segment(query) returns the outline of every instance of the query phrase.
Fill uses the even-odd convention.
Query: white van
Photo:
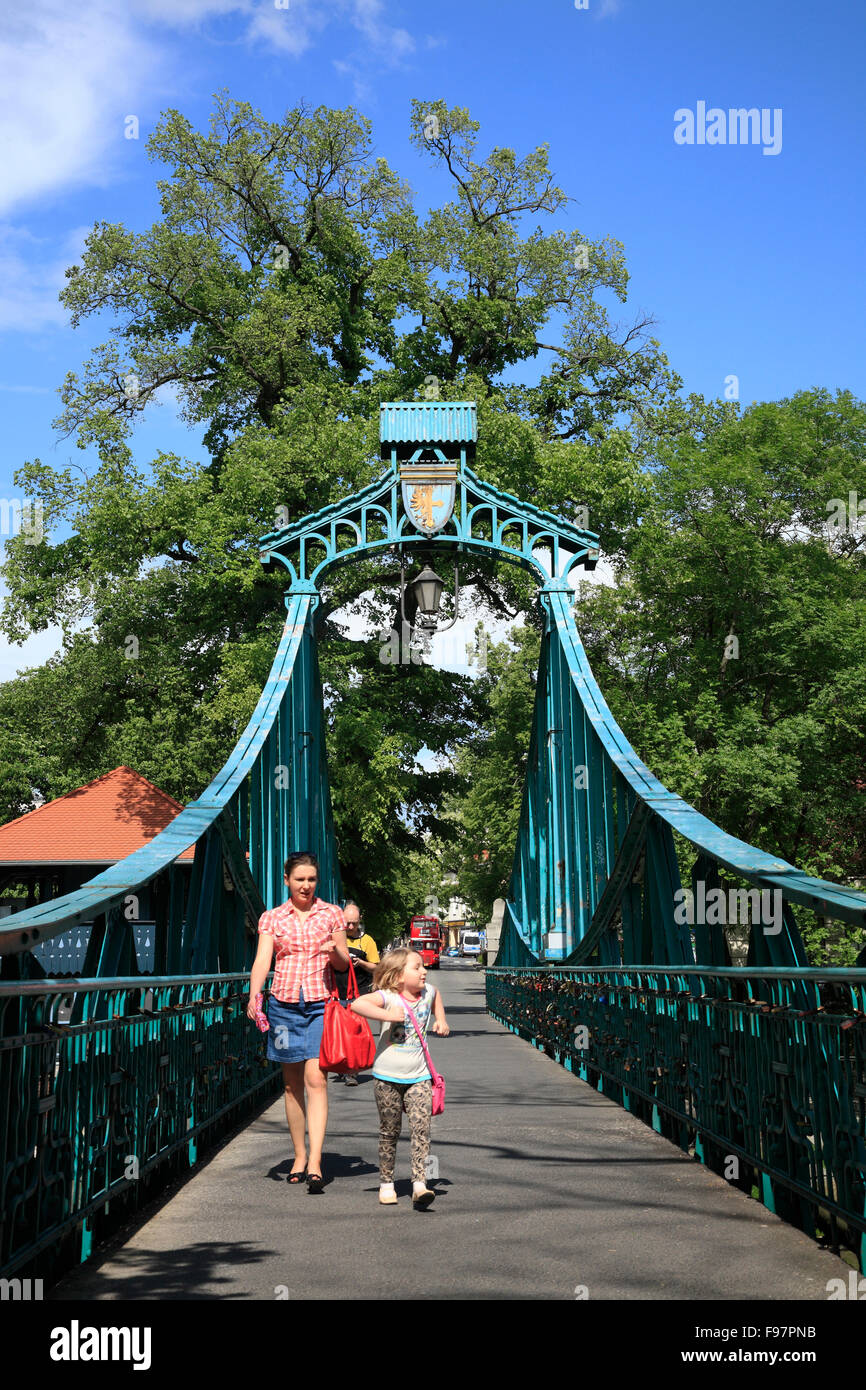
[[[476,956],[480,954],[483,948],[480,935],[476,933],[466,933],[462,939],[460,947],[460,952],[462,956]]]

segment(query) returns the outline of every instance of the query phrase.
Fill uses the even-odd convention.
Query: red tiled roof
[[[170,823],[183,808],[174,799],[129,767],[121,766],[82,787],[64,795],[0,827],[0,864],[114,863],[139,849]],[[178,856],[182,860],[193,859],[191,847]]]

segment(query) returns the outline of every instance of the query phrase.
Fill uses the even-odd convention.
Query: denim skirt
[[[323,1020],[326,1001],[305,1002],[301,989],[299,1003],[284,1003],[271,996],[268,1001],[267,1015],[270,1026],[267,1036],[267,1059],[283,1063],[293,1063],[319,1057],[323,1030]]]

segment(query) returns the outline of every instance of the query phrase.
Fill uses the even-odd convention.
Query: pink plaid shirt
[[[291,901],[263,913],[258,924],[258,933],[273,935],[275,943],[274,978],[271,993],[280,1002],[297,1004],[302,987],[305,1003],[326,1000],[335,984],[333,972],[324,954],[331,943],[335,930],[346,930],[346,921],[341,908],[316,897],[305,922],[301,923]]]

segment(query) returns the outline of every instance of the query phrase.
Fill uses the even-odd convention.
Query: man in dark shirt
[[[367,994],[371,990],[373,970],[380,957],[374,939],[364,932],[362,916],[358,904],[349,899],[343,909],[346,922],[347,940],[347,948],[352,959],[359,995]],[[346,1001],[348,988],[348,971],[344,972],[335,972],[339,998]],[[358,1085],[357,1073],[345,1073],[344,1075],[332,1074],[335,1080],[344,1079],[347,1085]]]

